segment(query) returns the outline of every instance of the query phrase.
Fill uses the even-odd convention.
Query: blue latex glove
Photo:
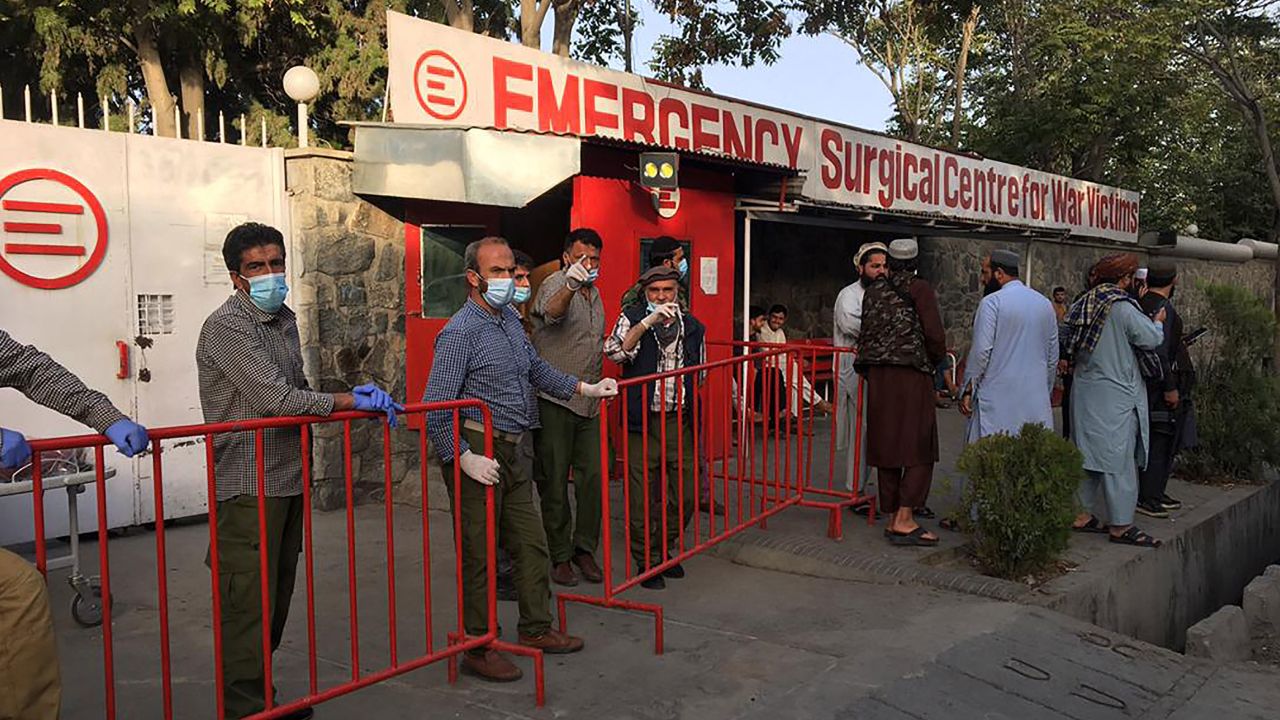
[[[121,454],[131,458],[142,452],[148,447],[149,439],[146,429],[142,426],[127,419],[122,419],[109,426],[104,433],[116,446]]]
[[[30,447],[22,434],[16,431],[0,428],[0,445],[2,449],[0,453],[0,467],[8,469],[15,469],[26,465],[32,454]]]
[[[388,417],[389,424],[392,428],[397,426],[396,412],[404,410],[403,406],[395,402],[389,394],[374,384],[365,384],[352,389],[355,405],[355,409],[364,412],[385,412]]]

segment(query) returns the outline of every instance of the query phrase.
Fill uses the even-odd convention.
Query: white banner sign
[[[1136,243],[1140,194],[990,160],[950,153],[852,128],[707,94],[680,89],[632,75],[584,64],[515,44],[388,11],[390,108],[396,122],[521,130],[616,139],[682,150],[723,154],[744,160],[784,165],[807,173],[802,195],[811,199],[880,210],[931,214],[956,219],[1055,230]]]

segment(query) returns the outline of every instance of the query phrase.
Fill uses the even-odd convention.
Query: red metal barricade
[[[830,514],[828,534],[840,538],[843,509],[868,499],[859,494],[861,478],[851,491],[834,484],[835,448],[831,442],[829,477],[824,486],[813,482],[815,409],[812,405],[793,408],[791,383],[805,376],[813,383],[819,357],[847,350],[825,346],[769,346],[747,354],[683,369],[621,380],[617,397],[602,401],[600,424],[603,596],[561,593],[557,599],[561,631],[567,631],[566,602],[574,602],[646,612],[655,616],[655,652],[663,649],[663,609],[658,605],[619,598],[620,593],[659,575],[687,559],[753,526],[765,527],[770,517],[794,505],[826,509]],[[620,526],[610,513],[620,499],[623,507]],[[610,450],[619,455],[618,472],[611,473]],[[611,478],[622,473],[621,493],[611,487]],[[622,540],[621,561],[615,558],[614,541]],[[855,459],[862,455],[860,436],[855,435]],[[861,417],[860,394],[856,414]]]
[[[163,441],[201,441],[205,444],[209,508],[209,559],[212,588],[215,704],[218,718],[224,715],[222,624],[214,462],[214,437],[224,433],[253,433],[255,442],[263,628],[265,710],[252,718],[273,718],[330,700],[437,662],[447,662],[449,682],[456,680],[458,655],[484,646],[534,658],[537,705],[544,703],[543,659],[541,651],[500,641],[496,613],[496,554],[494,493],[491,487],[485,491],[488,631],[480,636],[466,636],[463,622],[462,537],[461,514],[453,513],[454,566],[453,580],[456,586],[457,626],[441,647],[436,645],[432,617],[434,584],[431,571],[430,520],[427,507],[428,451],[425,433],[418,433],[418,453],[422,485],[423,649],[409,660],[400,656],[392,503],[392,439],[386,416],[341,411],[328,417],[286,417],[227,423],[150,429],[154,497],[159,649],[162,697],[155,699],[166,719],[174,717],[173,667],[171,658],[169,572],[166,555]],[[305,697],[273,707],[272,660],[268,597],[264,431],[295,427],[300,429],[302,452],[303,541],[309,681]],[[351,678],[322,688],[318,671],[316,597],[311,498],[312,461],[309,449],[314,426],[341,423],[345,474],[346,556]],[[352,428],[354,422],[380,422],[382,436],[386,535],[387,620],[389,639],[389,664],[378,671],[365,671],[361,665],[356,564],[355,499],[353,491]],[[112,582],[104,469],[104,446],[109,442],[99,434],[33,441],[33,495],[37,567],[45,573],[47,552],[40,454],[74,448],[91,448],[95,454],[99,557],[103,616],[104,717],[117,718],[117,683],[111,595]],[[408,405],[405,416],[445,411],[452,413],[454,448],[458,448],[462,408],[479,409],[484,423],[484,453],[492,457],[492,423],[489,408],[475,399],[442,403]],[[455,463],[452,479],[455,497],[460,497],[461,483],[469,482]],[[182,715],[191,716],[191,709],[183,706]]]

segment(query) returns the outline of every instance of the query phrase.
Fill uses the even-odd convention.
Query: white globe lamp
[[[320,88],[320,82],[316,73],[308,67],[301,65],[290,68],[283,77],[283,86],[287,95],[297,103],[299,147],[304,148],[308,146],[308,123],[307,104],[318,95]]]

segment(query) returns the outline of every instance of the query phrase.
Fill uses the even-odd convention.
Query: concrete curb
[[[1033,590],[1018,583],[967,573],[927,567],[914,560],[900,561],[886,558],[881,555],[847,550],[825,538],[770,533],[738,535],[712,548],[708,554],[736,563],[757,568],[825,578],[881,583],[911,582],[931,587],[1009,602],[1021,601]]]
[[[1221,661],[1243,661],[1251,658],[1251,642],[1245,614],[1241,608],[1233,605],[1227,605],[1203,620],[1188,628],[1186,635],[1186,655]]]
[[[1242,607],[1250,633],[1256,637],[1272,634],[1280,629],[1280,571],[1272,573],[1271,569],[1278,566],[1271,566],[1265,574],[1257,577],[1246,586],[1243,592]]]

